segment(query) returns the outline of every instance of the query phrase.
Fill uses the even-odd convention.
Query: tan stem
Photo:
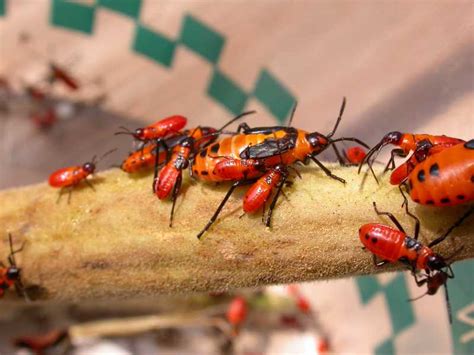
[[[401,206],[402,200],[398,189],[384,182],[379,187],[369,175],[361,188],[364,175],[358,175],[356,169],[328,165],[335,174],[347,180],[346,186],[328,177],[318,168],[301,168],[302,179],[295,178],[293,187],[287,187],[274,212],[272,229],[263,227],[261,214],[239,218],[242,213],[242,196],[247,188],[240,188],[229,201],[217,222],[200,241],[195,237],[209,219],[227,191],[228,185],[215,186],[185,179],[177,204],[173,229],[167,226],[171,203],[158,200],[151,192],[151,174],[132,177],[118,170],[103,172],[92,180],[96,191],[82,184],[73,192],[70,205],[65,195],[57,204],[58,191],[44,184],[0,192],[0,234],[4,239],[3,258],[5,262],[8,253],[7,232],[13,233],[16,247],[26,240],[24,250],[15,256],[22,271],[22,279],[31,298],[67,300],[125,298],[167,293],[219,290],[377,273],[388,268],[374,268],[370,252],[362,250],[358,235],[359,226],[371,222],[391,222],[376,215],[371,202],[376,201],[380,210],[393,212],[410,234],[413,229],[413,220],[406,216]],[[421,241],[427,242],[444,232],[468,207],[444,208],[417,206],[410,201],[410,208],[422,221]],[[448,255],[463,245],[464,249],[455,256],[456,260],[474,256],[474,224],[471,218],[454,231],[450,239],[435,249],[443,255]]]

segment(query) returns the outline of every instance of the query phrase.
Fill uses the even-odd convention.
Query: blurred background
[[[252,108],[259,112],[246,121],[252,126],[284,124],[296,100],[298,105],[293,124],[299,128],[326,133],[331,130],[344,95],[349,100],[337,136],[356,136],[374,145],[388,131],[441,134],[467,139],[474,137],[473,105],[474,99],[474,4],[470,1],[435,2],[373,1],[254,1],[60,0],[0,0],[0,189],[44,181],[52,170],[63,166],[79,164],[112,148],[120,148],[101,165],[101,169],[118,163],[132,148],[128,139],[113,136],[120,125],[133,129],[177,113],[188,117],[190,127],[200,124],[218,127],[235,115]],[[231,295],[194,295],[173,301],[161,297],[141,304],[115,307],[75,305],[18,309],[0,305],[3,351],[12,351],[12,339],[97,319],[175,312],[198,312],[198,318],[224,314],[235,295],[243,295],[249,310],[248,320],[229,344],[213,326],[184,324],[143,334],[106,338],[67,348],[75,353],[216,353],[234,351],[241,354],[334,352],[339,353],[474,353],[474,263],[469,261],[455,265],[456,279],[449,283],[454,324],[449,326],[443,293],[414,302],[406,301],[421,294],[409,275],[394,273],[377,276],[306,284],[289,290],[285,287],[237,292]],[[301,307],[301,298],[310,305]]]

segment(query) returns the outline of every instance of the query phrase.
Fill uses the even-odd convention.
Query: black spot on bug
[[[439,176],[439,165],[436,163],[432,165],[431,166],[429,170],[430,175],[433,176],[437,176],[435,177]]]
[[[197,175],[198,175],[198,170],[193,170],[193,173]]]
[[[413,248],[415,246],[416,242],[414,239],[410,238],[406,238],[405,242],[408,249],[409,248]]]
[[[192,164],[193,166],[197,164],[197,160],[196,162],[195,158],[192,162]]]
[[[201,170],[201,174],[204,176],[210,175],[209,174],[207,171],[203,170],[202,172]]]
[[[432,200],[427,200],[426,203],[428,205],[434,205],[434,201]]]
[[[367,240],[370,238],[369,234],[366,234],[365,237],[366,241]]]
[[[471,178],[471,182],[474,183],[474,175],[472,175]]]
[[[464,145],[465,148],[470,149],[474,149],[474,139],[470,139],[472,140],[466,142]]]
[[[210,151],[213,153],[217,153],[220,147],[220,145],[221,144],[217,143],[215,144],[210,147]]]
[[[445,197],[440,200],[442,204],[443,203],[449,203],[450,201],[451,200],[447,197]]]
[[[371,240],[371,241],[374,245],[377,241],[377,238],[373,237]]]
[[[465,198],[465,196],[461,194],[456,196],[458,200],[464,200]]]
[[[420,203],[420,200],[418,199],[414,199],[414,202],[419,203]]]
[[[202,157],[203,159],[205,157],[207,153],[205,149],[203,150],[198,154]]]
[[[424,182],[425,180],[425,171],[422,169],[418,172],[417,177],[418,181],[420,182]]]

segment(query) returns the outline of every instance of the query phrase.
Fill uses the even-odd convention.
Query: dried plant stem
[[[296,179],[294,185],[285,189],[286,200],[283,196],[275,208],[272,229],[264,228],[260,215],[239,217],[242,212],[240,200],[246,188],[239,189],[225,207],[219,219],[200,242],[196,237],[224,196],[227,185],[215,186],[184,180],[183,193],[178,200],[173,228],[167,227],[171,203],[158,200],[151,192],[151,175],[131,177],[118,170],[107,171],[94,178],[95,192],[84,184],[74,190],[70,205],[66,196],[56,204],[58,191],[43,184],[0,192],[0,234],[4,240],[3,261],[8,254],[7,233],[12,232],[16,246],[26,241],[24,250],[15,256],[23,271],[22,278],[32,298],[70,300],[139,297],[153,294],[219,290],[377,273],[388,268],[377,269],[373,266],[370,253],[362,250],[357,229],[367,222],[390,222],[375,215],[371,202],[376,200],[379,209],[393,212],[410,232],[414,222],[405,216],[398,189],[383,181],[379,187],[369,176],[361,188],[364,175],[357,175],[356,168],[343,168],[329,165],[333,172],[347,180],[346,186],[328,177],[317,168],[302,168],[302,180]],[[458,218],[468,207],[440,208],[417,206],[410,202],[410,209],[420,217],[422,223],[421,240],[427,242],[438,236]],[[449,254],[463,244],[464,249],[456,256],[457,260],[474,256],[474,224],[471,218],[454,231],[451,238],[436,249],[443,254]]]

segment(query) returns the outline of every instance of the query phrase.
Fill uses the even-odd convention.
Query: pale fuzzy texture
[[[22,280],[32,298],[68,300],[126,298],[168,293],[221,290],[377,273],[388,268],[374,268],[370,252],[362,250],[357,228],[366,223],[379,222],[391,223],[375,214],[371,201],[376,201],[380,210],[393,212],[410,234],[414,224],[401,208],[402,199],[397,188],[383,181],[378,187],[369,175],[361,189],[364,174],[358,175],[356,168],[345,168],[329,165],[334,173],[346,179],[346,185],[329,178],[316,167],[302,168],[302,179],[294,178],[294,186],[285,188],[287,199],[281,198],[274,212],[272,229],[264,228],[260,214],[238,218],[242,213],[242,197],[246,188],[239,189],[229,201],[220,218],[200,242],[196,237],[224,196],[227,185],[215,186],[185,179],[182,194],[178,201],[173,228],[167,227],[171,203],[158,200],[151,191],[151,175],[130,176],[117,169],[104,172],[92,179],[96,192],[82,184],[73,192],[70,205],[66,195],[56,204],[58,190],[43,184],[0,192],[0,233],[3,241],[2,260],[6,261],[8,246],[7,232],[12,232],[17,247],[26,240],[24,250],[16,255],[18,264],[22,269]],[[410,201],[410,208],[422,221],[421,240],[427,242],[439,235],[455,221],[468,207],[440,208],[417,206]],[[474,256],[474,224],[472,216],[463,226],[455,230],[450,239],[435,249],[443,255],[448,255],[463,245],[464,249],[454,258],[458,260]]]

